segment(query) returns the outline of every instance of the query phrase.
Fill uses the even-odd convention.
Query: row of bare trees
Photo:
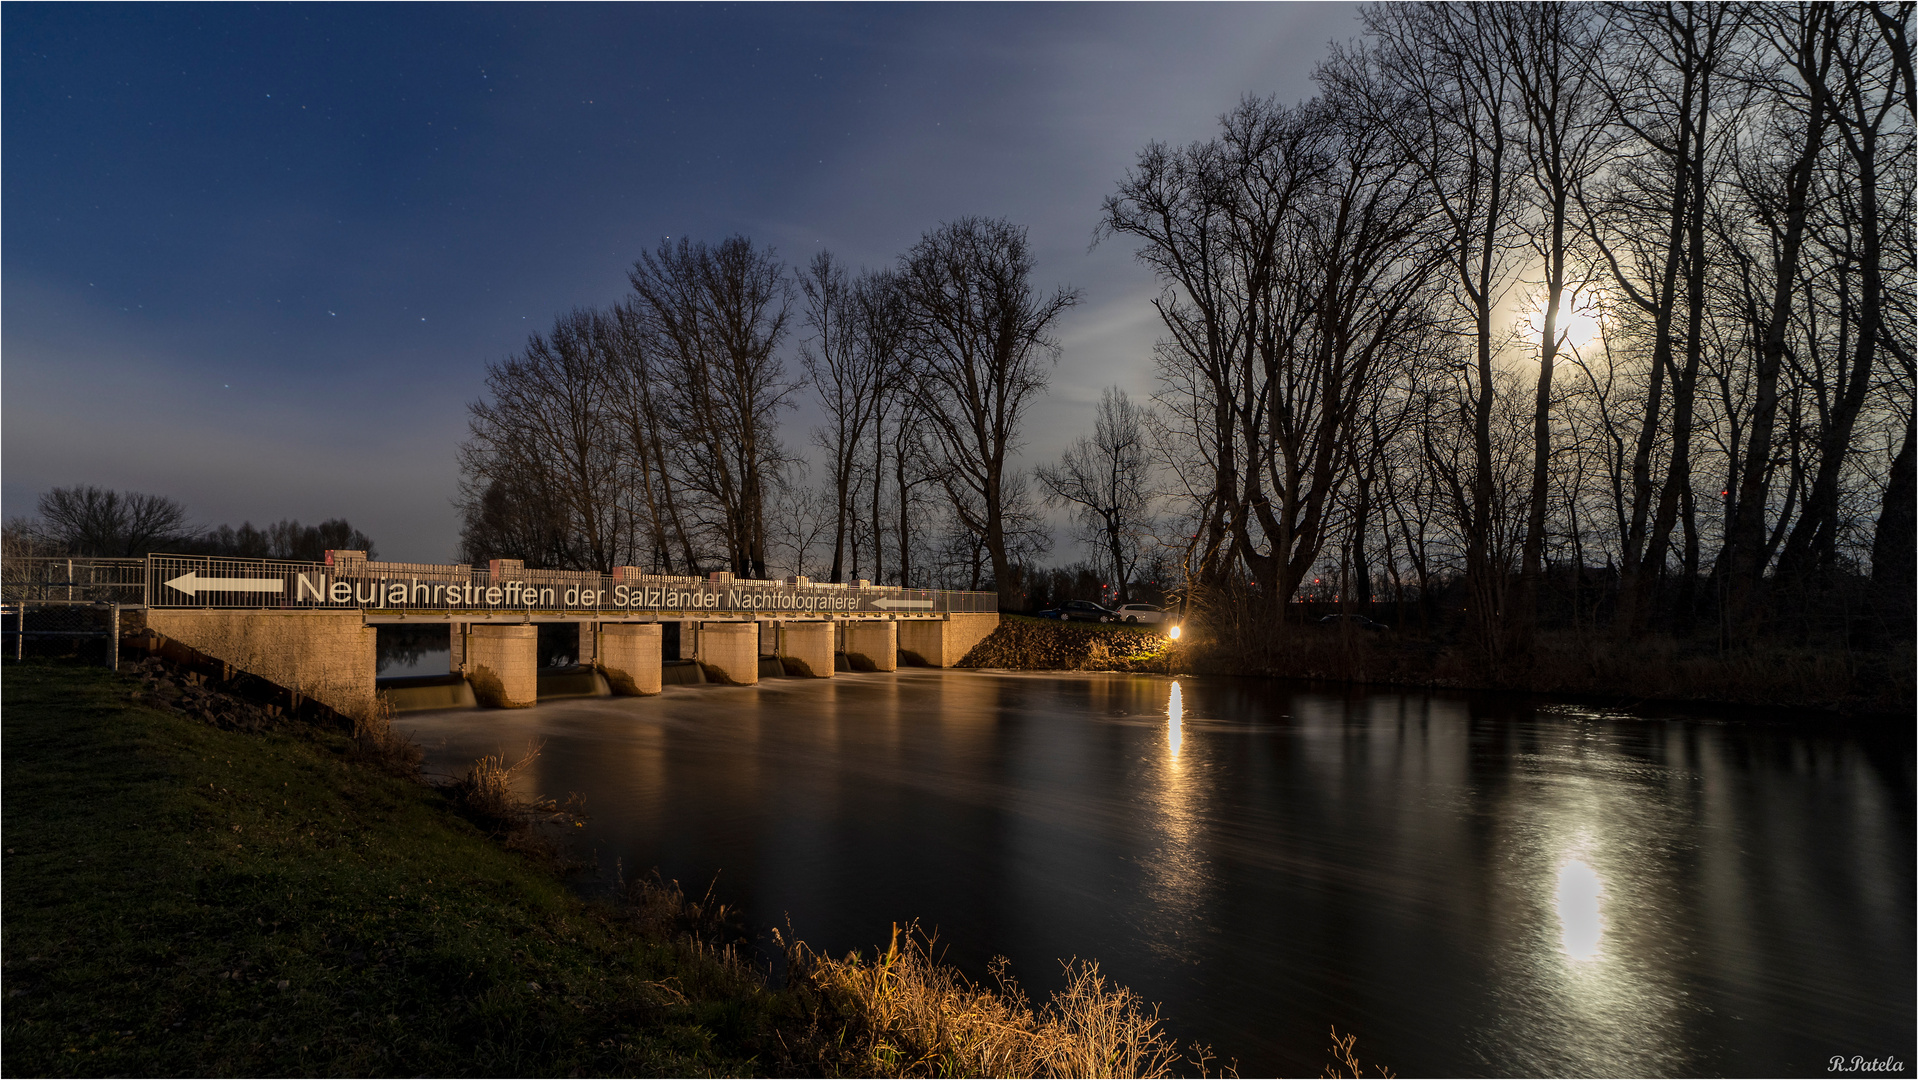
[[[372,540],[342,517],[307,526],[288,518],[259,528],[246,521],[237,529],[226,523],[203,531],[193,525],[185,505],[170,496],[79,485],[50,488],[37,499],[37,515],[9,520],[5,526],[5,558],[64,557],[142,558],[156,552],[313,562],[324,560],[330,550],[358,550],[376,559],[378,554]]]
[[[685,575],[720,569],[760,579],[775,571],[976,588],[1010,580],[1012,566],[1042,538],[1015,457],[1022,417],[1047,380],[1056,351],[1049,331],[1077,293],[1037,290],[1025,230],[1002,221],[966,218],[932,229],[891,268],[853,273],[825,252],[794,274],[770,251],[737,236],[714,246],[683,240],[645,254],[629,272],[630,294],[610,309],[569,312],[512,358],[488,367],[486,396],[471,406],[470,435],[461,448],[463,553],[470,560],[509,555],[547,566],[606,570],[620,564]],[[803,485],[803,466],[780,439],[780,415],[810,385],[827,419],[814,436],[826,457],[826,500]],[[800,373],[786,370],[783,345],[798,330]],[[824,535],[831,554],[827,567],[809,561]]]
[[[1101,575],[1123,600],[1145,564],[1176,559],[1191,582],[1245,591],[1270,610],[1296,599],[1460,601],[1467,632],[1496,666],[1542,622],[1686,631],[1707,615],[1725,631],[1761,620],[1779,585],[1867,579],[1908,595],[1913,574],[1913,84],[1905,4],[1455,4],[1387,4],[1365,10],[1363,38],[1331,51],[1318,71],[1319,97],[1295,105],[1250,98],[1223,116],[1217,136],[1186,146],[1148,145],[1101,209],[1098,234],[1133,247],[1159,280],[1158,392],[1149,408],[1109,390],[1090,434],[1030,478],[1017,467],[1022,417],[1049,377],[1055,324],[1078,294],[1037,289],[1024,231],[999,220],[963,219],[933,229],[889,267],[856,271],[823,254],[795,273],[748,240],[662,245],[632,267],[630,295],[611,309],[570,313],[490,373],[462,453],[466,556],[517,555],[546,565],[813,576],[999,588],[1015,606],[1026,564],[1047,545],[1040,500],[1070,512]],[[822,411],[820,485],[781,438],[780,417],[809,387]]]
[[[1159,395],[1152,422],[1172,535],[1198,582],[1249,582],[1264,603],[1299,600],[1330,579],[1343,600],[1461,588],[1470,631],[1495,664],[1544,618],[1549,582],[1603,581],[1572,601],[1571,618],[1604,613],[1626,635],[1665,625],[1684,632],[1702,611],[1733,628],[1753,622],[1776,584],[1865,577],[1909,597],[1913,575],[1913,72],[1907,34],[1912,4],[1431,4],[1380,4],[1365,11],[1363,40],[1332,51],[1319,70],[1320,97],[1295,106],[1251,98],[1224,116],[1216,137],[1184,147],[1149,145],[1103,207],[1102,234],[1132,242],[1160,282]]]

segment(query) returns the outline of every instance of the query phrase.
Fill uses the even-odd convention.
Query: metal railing
[[[367,561],[339,551],[329,564],[156,554],[145,559],[143,603],[156,608],[260,608],[494,614],[564,611],[603,618],[638,614],[786,614],[800,617],[834,614],[930,615],[997,611],[997,593],[815,583],[799,579],[784,581],[732,580],[728,575],[694,578],[642,574],[628,567],[610,575],[589,571],[528,570],[504,559],[488,567]]]
[[[0,568],[0,601],[10,604],[46,602],[144,604],[147,579],[147,558],[9,558]]]

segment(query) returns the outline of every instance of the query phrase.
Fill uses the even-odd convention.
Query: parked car
[[[1319,625],[1334,628],[1345,626],[1354,629],[1372,632],[1388,632],[1392,627],[1357,614],[1332,614],[1318,620]]]
[[[1124,604],[1116,609],[1116,613],[1122,621],[1131,624],[1158,624],[1167,621],[1169,615],[1164,609],[1155,605],[1143,603]]]
[[[1106,623],[1119,621],[1119,614],[1096,603],[1080,600],[1070,600],[1056,607],[1037,612],[1034,617],[1064,621],[1082,621]]]

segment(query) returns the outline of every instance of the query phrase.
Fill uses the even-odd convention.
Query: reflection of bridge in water
[[[532,705],[539,697],[538,624],[565,624],[577,629],[574,657],[582,666],[565,685],[566,692],[657,694],[670,668],[705,681],[752,685],[765,673],[829,678],[836,669],[892,671],[901,663],[949,667],[998,624],[996,594],[810,582],[740,580],[722,572],[705,578],[653,575],[626,566],[607,573],[526,569],[518,560],[495,560],[486,567],[369,561],[361,552],[333,551],[325,563],[165,555],[134,559],[15,560],[6,576],[6,599],[18,612],[39,605],[108,604],[114,610],[143,609],[145,630],[354,715],[372,708],[377,692],[377,625],[446,626],[450,657],[446,691],[412,696],[417,703],[479,703],[509,707]]]

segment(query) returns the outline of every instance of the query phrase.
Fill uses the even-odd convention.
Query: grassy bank
[[[1492,690],[1594,697],[1629,702],[1709,703],[1812,710],[1857,716],[1909,717],[1914,707],[1914,671],[1911,645],[1848,652],[1776,645],[1717,650],[1655,637],[1623,642],[1607,637],[1551,631],[1538,633],[1529,651],[1507,659],[1499,673],[1489,674],[1463,649],[1404,632],[1378,633],[1310,624],[1286,627],[1282,634],[1219,631],[1191,622],[1180,642],[1169,642],[1150,629],[1008,617],[959,666],[1041,670],[1085,670],[1244,675],[1428,688]]]
[[[456,789],[433,789],[407,773],[407,756],[369,752],[369,741],[323,725],[249,715],[232,731],[171,708],[132,680],[91,668],[25,664],[4,670],[4,921],[0,985],[6,1004],[0,1065],[8,1075],[775,1074],[871,1075],[1086,1074],[1164,1073],[1183,1059],[1142,1001],[1097,979],[1035,1009],[1011,988],[979,988],[933,962],[909,935],[873,959],[817,957],[795,942],[793,980],[778,989],[725,945],[724,918],[659,887],[636,886],[621,905],[587,903],[568,890],[548,863],[508,848]]]

